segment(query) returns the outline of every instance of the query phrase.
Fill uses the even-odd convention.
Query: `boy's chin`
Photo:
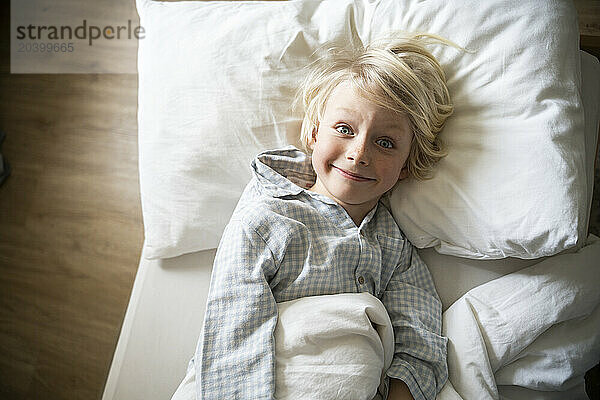
[[[362,198],[358,196],[341,196],[337,197],[337,201],[342,205],[355,206],[353,207],[364,206],[374,206],[379,200],[381,196],[375,198],[369,197],[371,198]]]

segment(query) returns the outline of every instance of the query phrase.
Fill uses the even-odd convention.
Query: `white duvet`
[[[394,350],[394,337],[390,319],[383,304],[375,297],[367,293],[307,297],[278,304],[279,316],[275,332],[276,344],[276,398],[282,400],[307,399],[340,399],[367,400],[384,398],[377,392],[384,392],[382,377],[391,363]]]
[[[597,263],[600,258],[600,239],[591,235],[586,247],[577,253],[556,256],[523,270],[494,280],[471,290],[446,310],[443,316],[443,334],[449,338],[448,360],[450,381],[438,396],[438,400],[469,399],[521,399],[586,398],[583,389],[583,374],[598,362],[600,355],[600,270]],[[277,365],[276,384],[278,399],[376,399],[381,375],[389,365],[392,355],[391,324],[383,306],[374,296],[363,293],[311,297],[279,304],[280,314],[275,336]]]

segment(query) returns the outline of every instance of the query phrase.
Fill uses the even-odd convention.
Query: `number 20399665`
[[[74,43],[19,43],[17,49],[18,52],[34,53],[53,52],[57,53],[61,52],[63,53],[72,52],[75,50]]]

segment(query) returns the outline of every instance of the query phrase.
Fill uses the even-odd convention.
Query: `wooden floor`
[[[0,188],[0,355],[0,400],[80,400],[100,399],[135,275],[143,240],[137,165],[137,123],[136,119],[137,75],[9,75],[8,58],[9,16],[6,0],[2,5],[0,52],[0,126],[8,135],[1,152],[13,167],[12,175]],[[127,0],[125,7],[130,8],[134,5]]]
[[[0,399],[20,400],[97,399],[101,396],[136,272],[143,241],[137,162],[137,75],[88,74],[70,75],[17,75],[8,73],[8,25],[7,2],[3,2],[0,86],[0,128],[8,133],[1,152],[12,166],[12,174],[0,188],[0,355]]]

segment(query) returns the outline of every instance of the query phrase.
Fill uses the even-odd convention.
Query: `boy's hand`
[[[390,387],[388,396],[388,400],[414,400],[407,386],[403,381],[396,379],[390,378]]]

